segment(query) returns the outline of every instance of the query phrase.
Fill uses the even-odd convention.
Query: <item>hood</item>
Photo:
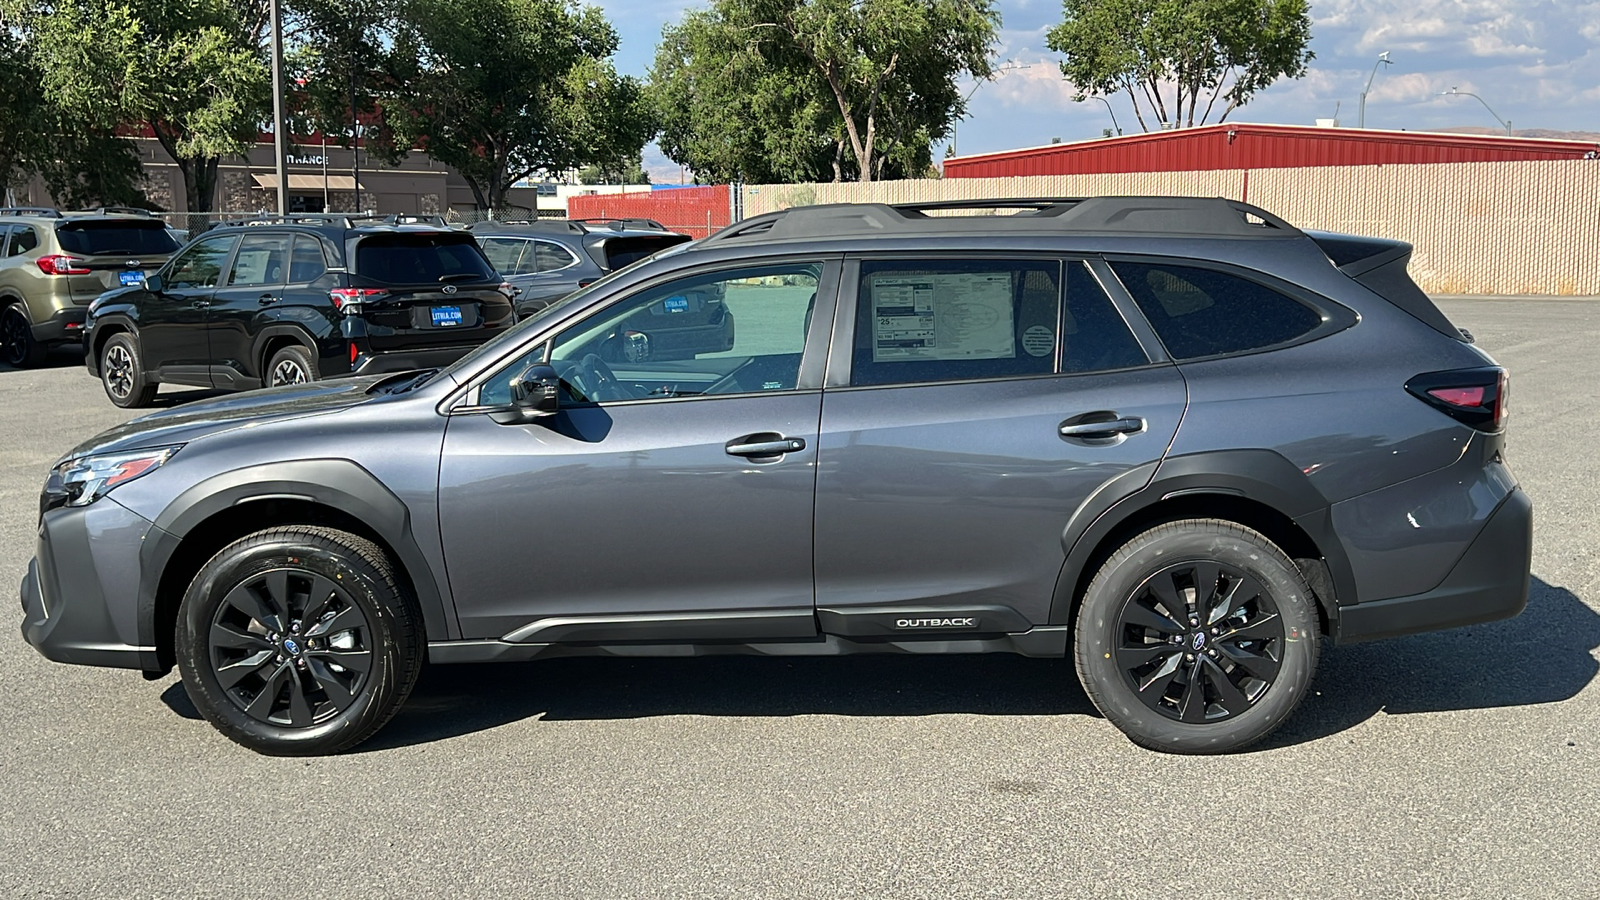
[[[81,444],[62,457],[62,461],[93,454],[185,443],[206,436],[263,423],[341,410],[373,399],[366,391],[379,381],[393,376],[379,375],[338,379],[260,390],[192,403],[140,417],[108,430]]]

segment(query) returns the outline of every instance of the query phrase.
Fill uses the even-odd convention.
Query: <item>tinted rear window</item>
[[[142,256],[172,254],[179,246],[161,221],[92,220],[88,221],[63,223],[57,226],[57,237],[63,249],[70,254],[85,256],[104,255]]]
[[[358,243],[355,256],[355,272],[362,277],[389,284],[424,284],[446,281],[461,283],[499,281],[499,276],[469,235],[446,234],[400,234],[367,236]]]
[[[605,264],[608,270],[620,269],[662,250],[690,240],[688,236],[676,234],[668,234],[659,236],[621,237],[608,239],[604,244]]]
[[[1175,360],[1255,350],[1291,341],[1317,328],[1322,322],[1321,314],[1302,303],[1261,284],[1225,272],[1177,265],[1116,262],[1112,266]]]

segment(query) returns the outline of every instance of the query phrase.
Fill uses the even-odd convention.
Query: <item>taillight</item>
[[[352,288],[334,288],[329,291],[330,298],[336,309],[346,315],[360,314],[363,302],[379,299],[388,295],[389,291],[382,289]]]
[[[498,286],[497,290],[509,300],[514,300],[516,296],[521,292],[508,282],[503,282]]]
[[[92,273],[85,261],[61,254],[52,254],[39,257],[36,262],[41,271],[48,275],[75,275]]]
[[[1498,432],[1504,428],[1508,414],[1509,373],[1501,367],[1482,367],[1420,374],[1407,382],[1406,389],[1415,396],[1454,418],[1481,431]]]

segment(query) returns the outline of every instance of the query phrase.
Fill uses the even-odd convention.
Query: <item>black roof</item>
[[[1127,197],[992,199],[899,204],[835,204],[798,207],[757,216],[723,229],[701,243],[705,246],[739,243],[877,235],[892,236],[1014,233],[1031,235],[1074,234],[1277,239],[1304,236],[1301,231],[1280,218],[1247,203],[1220,198],[1133,196]],[[1010,214],[996,215],[998,210],[1018,210]],[[968,215],[949,215],[968,210]]]

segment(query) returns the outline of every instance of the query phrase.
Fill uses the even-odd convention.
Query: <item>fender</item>
[[[88,339],[93,345],[85,348],[85,364],[90,375],[98,377],[100,349],[104,342],[105,329],[109,326],[115,326],[130,333],[137,339],[139,330],[136,318],[138,308],[130,304],[116,304],[111,306],[112,312],[104,313],[98,310],[91,312],[86,323],[89,332]],[[146,370],[146,378],[152,382],[159,382],[158,376],[153,372]]]
[[[1329,503],[1299,468],[1275,451],[1263,449],[1211,451],[1178,456],[1131,469],[1099,488],[1073,513],[1061,538],[1066,557],[1051,606],[1050,624],[1069,624],[1079,576],[1102,540],[1124,522],[1160,502],[1186,495],[1211,494],[1230,495],[1252,500],[1283,514],[1307,534],[1324,556],[1340,607],[1356,601],[1354,576],[1343,547],[1331,527]],[[1325,603],[1325,610],[1336,622],[1338,607]]]
[[[212,515],[234,506],[256,501],[292,499],[319,503],[340,510],[364,522],[392,548],[407,571],[421,606],[427,634],[456,639],[455,616],[436,574],[411,536],[409,512],[402,501],[365,469],[345,459],[316,459],[270,463],[224,472],[193,485],[178,496],[158,516],[141,552],[141,579],[138,616],[140,643],[154,647],[156,602],[162,573],[183,539]]]

